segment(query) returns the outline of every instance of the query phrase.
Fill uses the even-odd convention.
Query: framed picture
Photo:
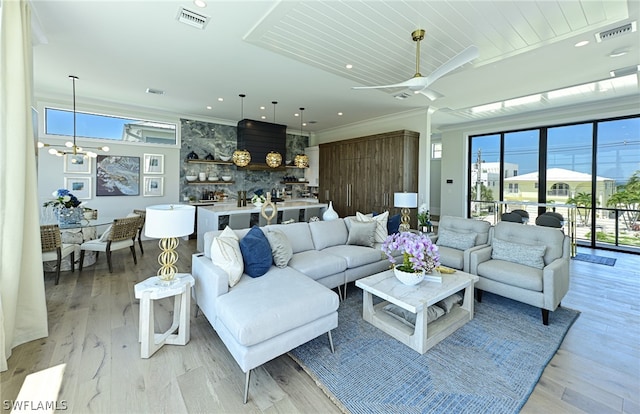
[[[91,171],[91,158],[86,156],[86,158],[82,155],[64,154],[64,173],[85,174],[89,174]]]
[[[91,177],[65,177],[64,188],[68,189],[69,191],[79,199],[84,200],[91,199],[92,195],[91,188]]]
[[[163,196],[163,189],[164,177],[144,177],[144,189],[143,196]]]
[[[140,196],[140,157],[124,156],[98,155],[96,166],[96,196]]]
[[[164,174],[164,155],[160,154],[144,154],[144,167],[143,174]]]

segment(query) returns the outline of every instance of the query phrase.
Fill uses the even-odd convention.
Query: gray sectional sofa
[[[330,331],[337,326],[337,311],[340,297],[331,288],[339,288],[349,281],[389,269],[390,264],[380,249],[380,245],[368,236],[371,225],[354,224],[349,218],[335,220],[261,227],[262,233],[283,232],[290,243],[292,254],[285,267],[271,266],[263,276],[253,278],[244,273],[235,286],[229,288],[229,275],[212,261],[210,252],[213,240],[221,231],[207,232],[204,236],[204,252],[192,255],[192,273],[195,279],[194,294],[195,302],[211,324],[245,374],[245,403],[248,396],[248,387],[251,370],[276,357],[324,333],[328,333],[329,345],[333,348]],[[249,228],[234,232],[240,240],[248,234]]]

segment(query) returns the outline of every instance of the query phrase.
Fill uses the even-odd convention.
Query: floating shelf
[[[189,159],[191,160],[186,160],[187,163],[191,163],[210,164],[233,165],[236,165],[231,161],[214,160],[194,159]]]
[[[306,181],[281,181],[280,184],[287,185],[300,184],[300,185],[304,184],[308,184],[310,182]]]
[[[234,181],[186,181],[186,184],[191,185],[196,185],[215,184],[233,184],[236,182]]]

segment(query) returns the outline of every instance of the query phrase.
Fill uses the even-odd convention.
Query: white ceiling
[[[304,106],[304,122],[312,121],[303,131],[320,131],[368,119],[430,106],[440,109],[433,114],[434,127],[477,119],[570,104],[640,96],[636,71],[634,84],[590,92],[552,102],[546,98],[536,105],[523,105],[489,113],[472,114],[470,107],[610,78],[610,70],[640,65],[640,32],[629,33],[597,43],[594,34],[638,20],[640,3],[636,0],[587,0],[495,1],[473,0],[439,1],[270,1],[207,1],[207,8],[199,8],[190,1],[153,0],[139,1],[82,1],[32,0],[34,19],[34,70],[35,92],[39,98],[70,102],[71,84],[67,77],[72,74],[79,77],[76,87],[79,111],[84,103],[100,103],[110,106],[129,106],[202,119],[212,118],[236,121],[242,118],[261,119],[299,129],[300,119],[294,116]],[[354,90],[350,87],[398,83],[412,77],[416,70],[416,43],[411,40],[411,32],[420,27],[427,31],[421,46],[420,72],[425,76],[471,44],[479,47],[479,58],[436,81],[431,88],[445,96],[433,102],[421,94],[402,100],[392,97],[403,90]],[[181,23],[175,19],[181,6],[211,17],[204,31]],[[145,94],[147,88],[163,90],[165,95]],[[611,52],[623,49],[629,53],[618,57],[609,57]],[[590,40],[585,47],[573,47],[580,40]],[[243,103],[237,95],[246,94]]]

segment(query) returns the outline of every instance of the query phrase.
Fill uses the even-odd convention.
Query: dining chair
[[[62,258],[70,255],[71,271],[74,272],[75,252],[76,245],[72,244],[62,244],[60,229],[58,224],[52,225],[41,225],[40,228],[41,243],[42,257],[42,261],[51,261],[56,260],[56,271],[55,284],[58,285],[60,276]]]
[[[538,226],[550,227],[557,228],[562,228],[562,223],[556,216],[545,213],[537,217],[534,223]]]
[[[133,214],[135,214],[142,218],[142,219],[139,226],[137,236],[138,243],[141,251],[141,254],[145,254],[144,253],[141,237],[146,218],[146,210],[133,209]]]
[[[129,247],[131,251],[135,264],[137,264],[137,259],[135,249],[135,241],[142,218],[137,215],[132,217],[115,219],[108,230],[99,238],[82,243],[80,247],[80,271],[82,271],[85,250],[86,251],[105,252],[107,257],[109,272],[113,274],[111,255],[112,251],[123,249]]]
[[[504,221],[518,223],[522,224],[523,223],[522,218],[522,216],[516,213],[512,212],[508,212],[501,215],[501,221]]]
[[[515,213],[521,216],[522,220],[523,224],[524,223],[528,222],[529,218],[529,215],[527,211],[522,209],[515,209],[511,211],[511,213]]]

